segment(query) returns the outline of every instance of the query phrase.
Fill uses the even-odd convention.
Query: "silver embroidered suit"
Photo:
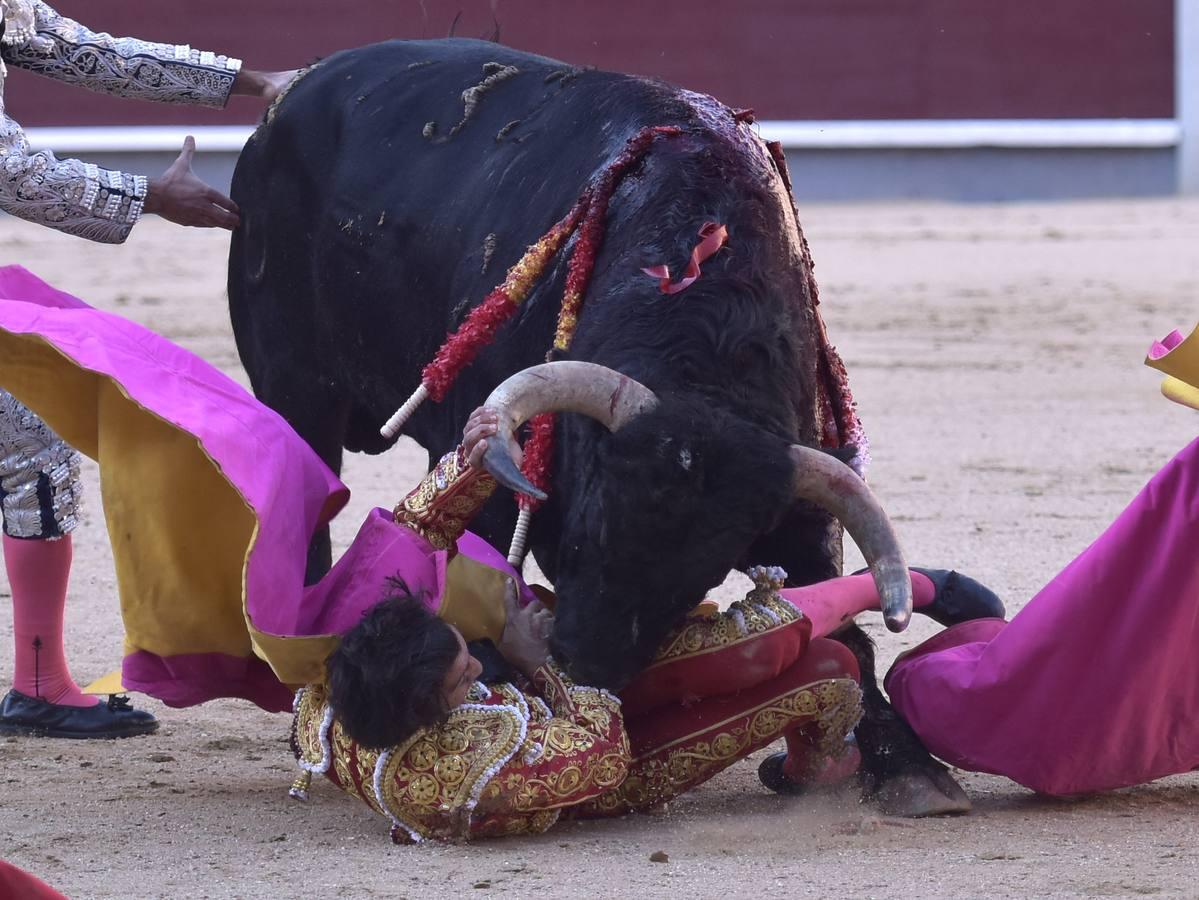
[[[90,31],[37,0],[0,0],[0,15],[4,28],[0,40],[0,209],[24,219],[98,242],[121,243],[141,214],[147,190],[146,177],[104,169],[73,159],[59,160],[49,149],[32,153],[20,126],[4,112],[3,92],[6,63],[101,92],[126,97],[221,107],[226,102],[241,64],[240,60],[175,45],[157,44]],[[81,493],[78,453],[7,392],[0,390],[0,512],[5,533],[18,538],[58,538],[74,530]]]
[[[61,15],[39,0],[3,0],[0,4],[5,10],[6,36],[0,43],[1,62],[100,92],[138,99],[221,107],[226,103],[242,61],[181,45],[159,44],[94,32]],[[0,208],[18,217],[99,242],[122,243],[141,214],[146,192],[146,177],[102,169],[75,159],[58,160],[48,149],[32,154],[20,126],[5,114],[3,106],[3,73],[0,69]],[[13,12],[23,9],[33,14],[33,34],[19,33],[16,44],[8,40]]]

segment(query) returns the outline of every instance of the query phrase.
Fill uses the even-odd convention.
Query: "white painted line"
[[[1176,121],[1167,119],[1043,120],[889,120],[865,121],[759,121],[760,133],[764,139],[780,141],[785,148],[810,149],[942,149],[965,148],[1168,148],[1179,144],[1182,130]]]
[[[180,150],[186,135],[192,135],[196,138],[198,152],[239,152],[254,130],[254,126],[101,126],[79,127],[40,127],[23,129],[33,149],[52,149],[58,155],[96,152],[151,152]]]
[[[1173,119],[1114,119],[1106,120],[960,120],[762,121],[757,124],[763,139],[780,141],[786,149],[929,149],[980,148],[1168,148],[1180,145],[1183,126]],[[178,150],[187,134],[195,136],[199,152],[239,152],[255,128],[248,126],[113,126],[28,128],[25,133],[34,149],[49,148],[60,154],[107,152],[153,152]]]

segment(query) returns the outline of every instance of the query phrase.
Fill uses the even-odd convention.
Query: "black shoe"
[[[1005,606],[994,592],[976,580],[953,570],[931,569],[912,566],[909,570],[925,575],[934,585],[934,598],[932,604],[914,609],[919,613],[925,614],[945,627],[980,618],[1006,618]],[[857,575],[868,573],[870,569],[866,568],[853,573]]]
[[[918,610],[946,627],[979,618],[1005,618],[1006,614],[1004,604],[994,592],[976,580],[952,570],[911,567],[912,571],[921,573],[932,581],[935,591],[933,603]]]
[[[786,795],[798,795],[805,792],[805,786],[790,779],[784,772],[783,767],[787,757],[786,751],[772,754],[764,759],[760,764],[758,770],[758,776],[761,784],[773,792]]]
[[[120,695],[110,695],[106,703],[102,702],[90,707],[80,707],[52,704],[43,699],[29,696],[11,689],[0,704],[0,734],[15,734],[74,739],[119,738],[153,733],[158,727],[157,720],[150,713],[132,708],[127,697]]]

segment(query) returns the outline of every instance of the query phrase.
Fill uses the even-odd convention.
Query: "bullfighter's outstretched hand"
[[[208,185],[193,172],[192,163],[196,149],[195,139],[189,135],[185,139],[180,155],[160,177],[149,179],[144,210],[178,224],[196,227],[219,227],[231,230],[239,224],[239,211],[234,201]],[[300,70],[267,72],[243,69],[236,75],[230,94],[259,98],[268,106],[275,101]]]

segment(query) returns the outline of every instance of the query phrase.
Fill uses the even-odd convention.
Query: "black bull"
[[[377,453],[388,448],[378,429],[420,381],[421,370],[451,331],[642,127],[678,126],[680,135],[658,139],[612,195],[603,240],[569,357],[599,363],[631,376],[656,392],[661,404],[614,435],[579,415],[559,415],[550,500],[535,516],[529,541],[535,558],[559,594],[554,651],[584,682],[619,688],[646,663],[668,630],[735,566],[781,564],[797,585],[839,575],[841,529],[825,512],[792,499],[790,443],[819,444],[817,403],[829,371],[805,248],[786,185],[764,143],[713,99],[646,79],[578,68],[481,41],[387,42],[332,56],[295,82],[245,147],[232,184],[243,220],[232,241],[229,282],[231,316],[240,354],[257,395],[283,415],[335,471],[344,449]],[[517,313],[440,403],[425,402],[404,429],[436,458],[457,445],[465,418],[506,375],[544,361],[553,339],[567,265],[557,259]],[[885,709],[858,732],[877,779],[930,760]],[[726,225],[728,245],[704,263],[701,278],[681,293],[667,294],[640,269],[665,264],[679,277],[706,221]],[[511,493],[501,490],[471,527],[502,549],[511,537],[516,510]],[[328,535],[314,544],[309,577],[328,568]],[[869,705],[884,702],[867,671]]]

